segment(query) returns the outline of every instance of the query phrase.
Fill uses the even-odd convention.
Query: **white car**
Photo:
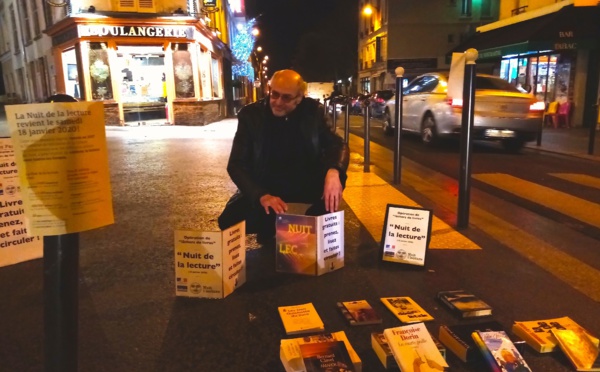
[[[516,87],[501,78],[489,75],[477,74],[475,84],[476,88],[475,97],[473,139],[501,141],[505,149],[516,152],[520,150],[527,141],[533,141],[539,131],[545,106],[543,102],[537,102],[533,95],[519,91]],[[419,133],[424,144],[433,144],[441,137],[460,136],[462,116],[462,99],[449,99],[447,95],[448,74],[442,73],[429,73],[415,77],[403,91],[403,101],[402,130]],[[383,123],[383,131],[389,135],[394,134],[395,124],[395,96],[386,102]]]

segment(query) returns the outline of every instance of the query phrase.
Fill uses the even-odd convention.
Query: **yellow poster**
[[[14,147],[21,186],[24,208],[28,221],[28,229],[31,234],[42,236],[59,235],[84,231],[108,225],[114,222],[106,143],[103,104],[99,102],[77,102],[59,103],[49,103],[6,106],[7,118]]]
[[[21,193],[18,174],[12,142],[11,138],[0,138],[0,266],[4,266],[18,263],[42,257],[43,253],[43,240],[39,237],[29,235],[26,225],[26,220]]]

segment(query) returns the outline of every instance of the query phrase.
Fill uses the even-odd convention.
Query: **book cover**
[[[354,326],[359,325],[363,325],[378,324],[382,323],[382,319],[379,315],[366,300],[359,300],[355,301],[349,301],[337,302],[337,306],[338,308],[350,324]]]
[[[276,219],[276,272],[292,273],[318,276],[344,267],[344,210],[319,216],[314,216],[287,214],[279,214]]]
[[[403,323],[413,323],[433,320],[434,318],[412,299],[412,298],[404,296],[405,297],[384,297],[380,299],[386,307]]]
[[[347,349],[343,341],[327,341],[329,342],[306,343],[300,345],[301,354],[306,368],[306,372],[322,372],[339,371],[350,372],[355,370]]]
[[[387,341],[383,333],[381,332],[371,332],[371,346],[380,361],[384,367],[388,370],[400,370]],[[446,359],[446,350],[445,346],[441,343],[433,336],[431,336],[433,340],[444,359]]]
[[[439,329],[438,340],[443,344],[454,354],[461,360],[466,363],[474,363],[481,362],[481,355],[476,348],[475,343],[471,335],[476,331],[500,331],[504,330],[503,326],[498,322],[494,320],[473,324],[441,325]]]
[[[512,327],[512,332],[516,335],[520,337],[537,352],[544,353],[551,352],[555,350],[557,346],[557,341],[550,331],[553,329],[557,329],[561,330],[566,329],[576,330],[580,329],[584,331],[586,330],[568,316],[563,317],[539,320],[521,321],[515,321]],[[588,334],[590,336],[594,343],[598,344],[598,338]]]
[[[398,365],[403,372],[420,371],[443,371],[448,365],[436,345],[424,324],[425,323],[415,323],[413,324],[385,329],[383,332]]]
[[[437,298],[457,315],[463,318],[468,318],[488,316],[492,315],[492,307],[471,292],[461,289],[459,290],[454,290],[438,292]]]
[[[510,339],[504,331],[475,331],[472,335],[473,340],[484,358],[488,366],[495,372],[532,372],[524,359]]]
[[[301,372],[305,371],[305,367],[301,352],[300,351],[300,345],[312,343],[319,343],[337,341],[343,341],[353,364],[353,367],[356,372],[362,372],[362,361],[352,346],[344,331],[337,331],[339,332],[328,333],[324,333],[289,339],[282,339],[280,346],[280,358],[284,367],[287,372]]]
[[[580,328],[576,329],[566,329],[562,330],[558,329],[551,329],[551,332],[556,339],[560,348],[565,354],[571,362],[577,371],[600,371],[599,347],[589,335]]]
[[[278,310],[287,335],[291,335],[304,333],[319,332],[324,330],[324,325],[312,302],[298,305],[284,306],[278,307]]]

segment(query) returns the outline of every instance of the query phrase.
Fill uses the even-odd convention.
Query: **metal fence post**
[[[470,191],[471,164],[472,142],[472,135],[474,124],[475,84],[476,74],[476,66],[475,61],[478,56],[477,50],[471,48],[465,52],[466,62],[464,75],[463,96],[463,105],[461,131],[460,150],[460,165],[459,186],[458,205],[457,228],[467,228],[469,223]]]
[[[403,91],[402,87],[404,68],[400,67],[395,68],[396,78],[395,110],[395,136],[394,159],[394,173],[393,180],[394,184],[400,184],[401,180],[401,141],[402,121],[403,109],[402,105],[403,101]]]

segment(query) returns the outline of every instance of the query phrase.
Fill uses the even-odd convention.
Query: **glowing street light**
[[[372,15],[374,11],[373,7],[369,4],[367,4],[363,9],[362,13],[366,16],[370,16]]]

